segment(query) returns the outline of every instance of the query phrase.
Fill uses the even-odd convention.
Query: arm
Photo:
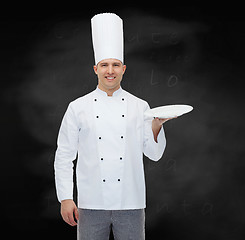
[[[143,152],[145,156],[154,161],[158,161],[162,156],[165,149],[166,143],[166,141],[163,127],[160,126],[158,122],[154,119],[155,120],[152,120],[144,116],[144,126],[143,133],[144,131],[143,138]],[[150,108],[147,102],[144,106],[144,111],[146,111]]]
[[[64,220],[69,224],[73,226],[76,224],[74,220],[73,212],[78,220],[78,215],[77,208],[75,204],[72,199],[73,199],[73,161],[76,157],[77,153],[78,141],[78,136],[79,130],[75,115],[71,105],[69,105],[65,114],[63,118],[59,132],[58,137],[57,145],[58,145],[55,156],[54,168],[55,172],[55,180],[56,188],[58,199],[61,203],[61,214]]]
[[[152,120],[149,120],[146,116],[144,119],[144,135],[143,152],[145,156],[154,161],[158,161],[162,156],[164,152],[166,145],[166,140],[165,136],[164,129],[162,126],[163,123],[171,119],[172,118],[162,119],[156,118]],[[148,103],[146,103],[144,109],[144,111],[150,109]]]

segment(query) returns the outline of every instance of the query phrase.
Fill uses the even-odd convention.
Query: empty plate
[[[147,117],[169,118],[177,117],[187,113],[193,110],[193,107],[189,105],[185,105],[181,104],[182,105],[169,105],[158,107],[145,111],[144,115]]]

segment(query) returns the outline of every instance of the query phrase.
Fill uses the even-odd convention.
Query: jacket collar
[[[98,88],[98,85],[95,91],[97,94],[108,97],[107,93],[104,91]],[[112,97],[120,96],[121,92],[122,93],[123,90],[120,85],[120,88],[113,93]]]

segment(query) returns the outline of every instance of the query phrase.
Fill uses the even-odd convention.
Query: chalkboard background
[[[173,240],[186,239],[223,239],[244,239],[245,212],[244,105],[245,31],[245,20],[239,7],[216,9],[211,9],[200,7],[135,7],[125,6],[116,7],[96,5],[92,8],[85,7],[68,11],[35,10],[29,11],[4,12],[0,19],[1,33],[1,135],[2,139],[1,156],[1,207],[2,225],[10,239],[22,238],[35,239],[76,239],[76,229],[65,224],[61,219],[54,186],[53,165],[57,134],[63,114],[69,102],[94,90],[97,84],[97,80],[92,68],[94,61],[91,39],[90,20],[93,15],[102,12],[116,12],[124,21],[125,51],[125,63],[127,67],[122,84],[124,89],[145,100],[153,107],[169,104],[190,104],[195,108],[192,112],[169,122],[164,125],[167,139],[167,147],[160,162],[154,162],[144,159],[147,186],[146,239],[169,239]]]

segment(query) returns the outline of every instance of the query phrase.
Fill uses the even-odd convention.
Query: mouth
[[[105,78],[109,81],[113,81],[116,77],[110,76],[106,76]]]

